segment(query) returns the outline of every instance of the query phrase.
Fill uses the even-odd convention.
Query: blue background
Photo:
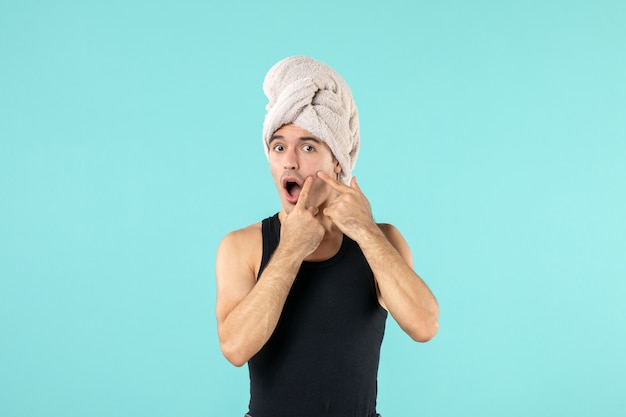
[[[626,217],[626,3],[622,1],[399,1],[249,1],[0,1],[0,416],[240,416],[247,407],[247,368],[235,368],[222,357],[216,336],[214,266],[216,248],[224,234],[275,213],[280,207],[260,141],[265,101],[261,87],[264,74],[278,59],[297,54],[310,55],[335,67],[351,85],[360,110],[362,148],[355,172],[378,221],[395,223],[412,247],[417,269],[441,302],[440,334],[428,344],[414,344],[390,319],[381,357],[379,410],[385,416],[621,416],[626,408]]]

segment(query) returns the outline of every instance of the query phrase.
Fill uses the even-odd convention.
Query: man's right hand
[[[326,231],[317,217],[319,209],[315,206],[311,207],[307,206],[311,188],[315,179],[312,177],[307,177],[304,183],[297,202],[293,210],[284,219],[281,226],[281,246],[285,244],[285,247],[298,252],[303,259],[314,251],[319,245]]]

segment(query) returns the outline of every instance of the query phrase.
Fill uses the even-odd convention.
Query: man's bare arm
[[[359,244],[374,274],[381,297],[381,303],[392,315],[405,332],[414,340],[424,342],[434,337],[438,330],[439,305],[428,287],[414,271],[410,251],[404,239],[396,228],[390,225],[377,225],[373,219],[369,202],[353,177],[350,186],[341,183],[321,172],[317,175],[340,194],[324,211],[324,215],[330,217],[337,227]]]
[[[324,234],[324,229],[317,218],[317,208],[307,208],[306,204],[313,179],[309,177],[305,182],[298,201],[294,209],[283,222],[280,242],[257,283],[254,262],[260,258],[254,254],[261,251],[260,231],[258,227],[245,229],[227,235],[219,246],[216,263],[217,299],[216,312],[221,349],[228,360],[236,366],[242,366],[263,347],[273,332],[277,324],[288,294],[304,258],[316,249]]]
[[[242,254],[241,246],[245,242],[237,242],[237,237],[231,234],[224,239],[218,251],[216,270],[218,297],[216,312],[218,323],[218,332],[221,348],[226,358],[236,366],[242,366],[265,344],[275,329],[287,296],[297,273],[301,260],[297,254],[279,245],[257,283],[255,276],[235,265]]]
[[[433,338],[438,331],[439,305],[428,287],[420,277],[414,272],[409,248],[399,231],[390,224],[378,225],[377,230],[373,229],[364,234],[359,243],[369,264],[375,276],[381,298],[381,302],[389,311],[404,331],[415,341],[425,342]]]

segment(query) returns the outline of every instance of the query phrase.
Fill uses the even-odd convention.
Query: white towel
[[[328,145],[342,169],[339,175],[339,181],[349,184],[357,157],[360,143],[358,114],[352,94],[347,84],[339,74],[327,65],[308,57],[300,56],[293,56],[280,61],[269,70],[264,80],[263,89],[269,101],[266,107],[267,113],[264,120],[263,135],[265,152],[269,156],[269,141],[274,132],[284,125],[293,124],[310,132]]]

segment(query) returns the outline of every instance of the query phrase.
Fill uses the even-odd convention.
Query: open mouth
[[[287,200],[291,203],[296,203],[299,197],[300,193],[302,189],[302,184],[297,179],[293,178],[287,178],[283,180],[283,188],[284,188]]]

